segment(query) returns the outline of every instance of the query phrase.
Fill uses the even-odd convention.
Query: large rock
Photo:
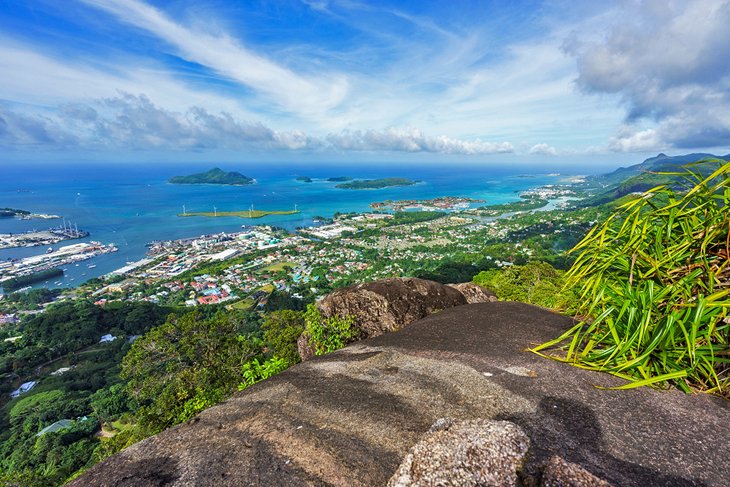
[[[429,316],[403,330],[354,344],[334,353],[309,360],[234,395],[231,399],[207,410],[190,421],[130,447],[88,470],[71,484],[78,487],[167,485],[172,486],[310,485],[361,486],[385,485],[410,451],[438,418],[509,421],[519,426],[530,439],[530,450],[520,475],[538,486],[543,468],[553,454],[616,486],[726,486],[730,475],[726,444],[730,434],[730,406],[728,402],[702,394],[687,395],[675,390],[601,390],[594,386],[613,387],[624,382],[610,375],[587,371],[524,351],[528,346],[555,337],[574,323],[569,319],[526,304],[495,302],[454,307]]]
[[[506,421],[493,421],[481,419],[456,421],[450,418],[438,419],[425,436],[411,449],[389,482],[388,487],[446,486],[463,487],[493,486],[516,487],[519,481],[518,473],[521,469],[528,451],[529,439],[516,424]]]
[[[491,291],[472,282],[465,282],[467,283],[449,284],[447,285],[457,290],[466,298],[468,304],[473,304],[498,301],[498,297]]]
[[[416,278],[390,278],[352,286],[336,290],[323,298],[316,304],[324,319],[336,316],[343,318],[350,316],[354,318],[354,326],[360,330],[360,339],[371,338],[389,332],[396,331],[407,325],[432,313],[460,305],[497,301],[496,294],[474,283],[464,283],[443,285],[438,282]],[[314,356],[314,350],[306,334],[302,334],[297,341],[298,352],[303,362]]]
[[[363,338],[375,337],[385,333],[398,330],[409,324],[434,312],[461,305],[467,304],[467,299],[458,289],[432,281],[415,278],[392,278],[351,286],[337,290],[326,296],[316,304],[324,318],[335,316],[343,317],[350,316],[355,317],[355,324],[362,332]]]

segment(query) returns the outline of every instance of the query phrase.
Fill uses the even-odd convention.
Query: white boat
[[[96,264],[89,264],[87,267],[90,269],[95,268],[96,266]]]

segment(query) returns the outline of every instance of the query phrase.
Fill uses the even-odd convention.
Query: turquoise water
[[[238,187],[207,185],[173,185],[166,182],[171,176],[209,170],[213,165],[136,165],[66,165],[5,166],[0,184],[0,206],[61,215],[91,234],[81,241],[95,240],[118,245],[119,252],[103,255],[69,268],[61,280],[64,286],[74,286],[90,278],[105,274],[145,256],[145,244],[155,240],[175,239],[225,231],[238,232],[242,224],[271,224],[293,230],[297,227],[311,225],[313,216],[331,217],[335,212],[368,211],[371,202],[389,199],[422,199],[443,196],[458,196],[485,199],[489,205],[517,200],[519,191],[542,185],[559,182],[562,178],[520,168],[511,169],[467,166],[420,167],[413,165],[346,166],[220,165],[224,170],[235,170],[256,179],[256,184]],[[423,181],[415,186],[366,190],[335,189],[336,183],[317,181],[306,183],[294,180],[299,175],[321,178],[348,176],[357,178],[404,177]],[[256,209],[289,210],[296,204],[301,213],[294,215],[273,215],[258,219],[228,218],[178,217],[184,205],[188,211],[229,211],[247,209],[253,204]],[[43,229],[60,224],[58,220],[34,220],[0,219],[0,233],[17,232],[33,229]],[[0,250],[0,259],[16,258],[43,253],[46,247]],[[93,262],[95,269],[86,267]],[[519,177],[527,173],[532,177]],[[68,241],[54,247],[74,242]]]

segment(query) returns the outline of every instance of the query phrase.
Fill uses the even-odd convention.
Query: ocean
[[[223,164],[218,166],[227,171],[235,170],[256,179],[256,183],[248,186],[174,185],[166,181],[174,175],[186,175],[211,169],[216,164],[65,164],[5,165],[0,186],[0,206],[60,215],[90,234],[87,238],[58,243],[54,248],[76,242],[92,240],[115,244],[120,250],[85,261],[78,266],[69,266],[63,278],[40,283],[34,287],[57,287],[52,283],[60,280],[64,287],[76,286],[86,280],[111,272],[145,256],[147,242],[192,237],[211,233],[240,231],[241,225],[277,225],[293,231],[298,227],[311,225],[314,216],[330,217],[337,212],[368,212],[370,202],[403,199],[424,199],[442,196],[459,196],[486,200],[486,204],[497,204],[517,200],[519,192],[542,185],[559,183],[575,171],[558,176],[547,174],[544,168],[466,166],[381,165]],[[340,176],[367,179],[390,177],[403,177],[422,181],[414,186],[385,188],[376,190],[351,190],[334,188],[337,183],[316,180]],[[178,217],[184,206],[187,211],[228,211],[248,209],[251,205],[262,210],[299,210],[297,215],[273,215],[255,219],[232,217]],[[60,220],[22,220],[4,217],[0,222],[0,233],[18,232],[60,225]],[[18,258],[45,253],[47,246],[0,250],[0,259]],[[297,181],[296,176],[309,176],[316,181],[309,183]]]

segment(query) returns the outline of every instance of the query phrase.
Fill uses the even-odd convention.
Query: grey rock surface
[[[547,360],[525,351],[528,346],[553,338],[573,324],[571,319],[532,306],[505,301],[453,307],[429,316],[399,331],[363,341],[328,355],[316,357],[238,393],[190,421],[130,447],[95,466],[70,484],[74,486],[189,486],[292,485],[384,486],[410,450],[439,418],[506,420],[518,425],[531,440],[524,472],[539,480],[542,468],[554,454],[617,486],[726,486],[730,475],[726,444],[730,434],[730,406],[723,400],[704,395],[686,395],[676,390],[599,390],[595,386],[620,386],[620,379]]]
[[[517,486],[519,481],[518,472],[522,468],[529,446],[529,439],[519,426],[507,421],[493,421],[481,419],[467,420],[454,420],[447,417],[438,420],[428,432],[408,453],[396,472],[388,483],[388,487],[443,486],[465,487],[486,486],[497,486],[510,487]]]
[[[567,462],[559,456],[553,456],[548,461],[542,472],[541,487],[612,487],[611,484],[595,476],[578,465]]]

